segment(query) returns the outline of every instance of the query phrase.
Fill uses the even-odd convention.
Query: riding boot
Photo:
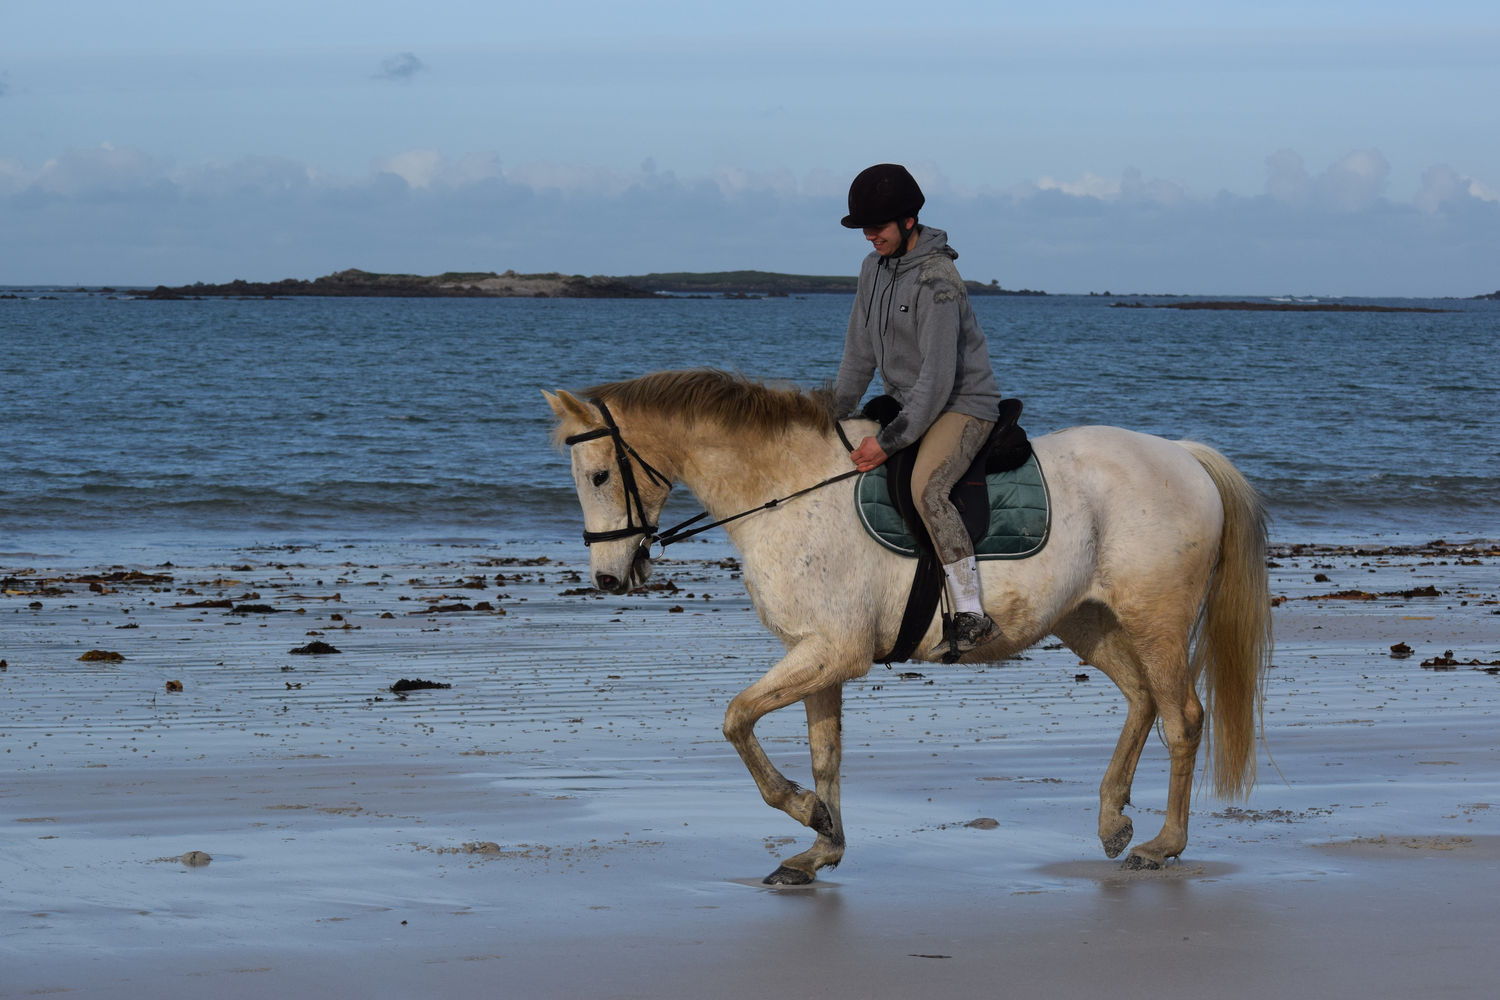
[[[955,613],[945,624],[945,635],[931,653],[944,659],[953,659],[1000,636],[1001,632],[996,623],[985,614],[982,605],[976,559],[972,556],[943,565],[943,570]]]

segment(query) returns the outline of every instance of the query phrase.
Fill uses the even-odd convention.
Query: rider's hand
[[[850,457],[857,469],[863,472],[867,472],[877,467],[886,461],[887,455],[874,437],[866,437],[854,451],[850,453]]]

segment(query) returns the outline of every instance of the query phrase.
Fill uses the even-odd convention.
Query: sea
[[[551,414],[541,394],[671,368],[708,366],[815,387],[835,375],[850,303],[848,296],[624,300],[331,298],[146,300],[123,290],[0,288],[0,566],[180,562],[239,547],[283,548],[453,544],[584,552],[567,457],[550,446]],[[1000,388],[1024,402],[1023,425],[1033,436],[1073,425],[1103,423],[1212,444],[1230,457],[1269,501],[1273,541],[1388,546],[1496,538],[1500,533],[1500,388],[1494,374],[1500,331],[1500,301],[1343,299],[1347,303],[1430,308],[1441,312],[1282,312],[1172,309],[1169,297],[1048,295],[974,298]],[[673,499],[664,521],[697,508],[686,494]],[[728,547],[720,529],[703,542]]]

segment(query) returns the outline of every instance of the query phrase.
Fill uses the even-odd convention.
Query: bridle
[[[670,489],[671,481],[648,463],[624,440],[608,408],[601,399],[593,399],[605,422],[604,427],[572,435],[563,440],[568,447],[605,436],[611,437],[614,446],[616,459],[626,497],[627,527],[599,532],[585,530],[582,534],[585,545],[629,537],[639,534],[645,536],[645,549],[658,538],[657,526],[648,520],[630,460],[632,456],[652,481]]]
[[[860,474],[860,470],[852,469],[780,498],[772,499],[761,505],[692,529],[687,529],[709,515],[706,510],[662,532],[647,517],[630,459],[634,459],[652,481],[670,489],[671,481],[642,458],[624,439],[608,408],[602,399],[594,398],[589,401],[599,409],[606,426],[566,437],[563,444],[570,446],[607,436],[612,439],[617,465],[626,497],[627,527],[599,532],[585,530],[582,534],[585,545],[642,535],[641,552],[648,555],[652,544],[659,544],[664,549],[668,545],[757,512],[773,508],[782,503],[818,489]],[[835,422],[839,436],[848,452],[854,450],[841,426]]]

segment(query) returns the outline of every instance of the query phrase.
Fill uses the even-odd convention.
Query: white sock
[[[981,598],[980,583],[976,558],[971,557],[943,565],[943,570],[956,613],[965,613],[984,614]]]

